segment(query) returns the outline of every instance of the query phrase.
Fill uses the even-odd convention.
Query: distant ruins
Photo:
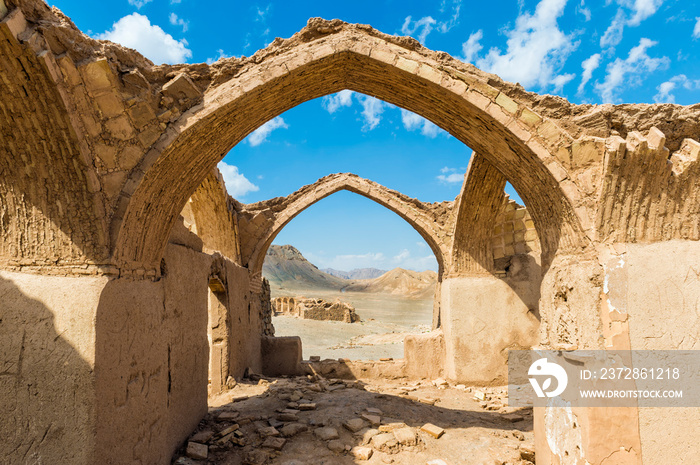
[[[405,341],[405,370],[415,375],[477,385],[505,385],[508,349],[534,347],[557,349],[697,349],[700,342],[700,142],[700,108],[674,105],[574,105],[561,98],[534,94],[408,38],[384,34],[368,26],[314,18],[290,39],[279,39],[250,57],[224,59],[212,64],[154,65],[137,52],[83,35],[64,14],[39,0],[0,0],[0,134],[0,411],[0,454],[7,463],[165,464],[207,412],[207,395],[245,372],[275,374],[301,359],[299,338],[275,338],[272,331],[269,288],[260,273],[266,251],[280,230],[308,206],[343,189],[368,197],[401,216],[425,239],[440,263],[432,332]],[[475,150],[456,201],[429,205],[351,174],[332,174],[286,197],[245,205],[228,196],[215,166],[230,149],[265,122],[300,103],[346,89],[368,94],[423,116]],[[667,464],[697,448],[698,408],[671,415],[661,409],[540,407],[533,410],[537,464]],[[503,193],[507,180],[517,189],[527,208],[512,204]]]
[[[338,321],[348,323],[360,322],[360,316],[356,314],[354,307],[348,303],[342,302],[337,298],[334,302],[330,302],[317,298],[307,298],[300,296],[298,297],[278,297],[272,300],[272,308],[275,315],[286,315],[298,317],[304,319],[309,319],[327,321]]]

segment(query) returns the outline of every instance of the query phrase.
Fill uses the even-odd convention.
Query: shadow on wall
[[[73,313],[53,311],[44,304],[62,306],[54,299],[72,291],[62,286],[67,278],[52,278],[1,273],[0,278],[0,411],[2,415],[0,422],[0,456],[5,464],[50,463],[94,463],[94,429],[95,421],[93,391],[93,370],[89,361],[94,330],[90,327],[80,328],[80,312],[92,312],[94,308],[75,308]],[[31,283],[47,279],[56,281],[56,287],[42,290],[42,295],[35,298],[24,293],[22,289],[41,289]],[[67,333],[84,347],[82,355],[70,341],[62,336]],[[23,282],[18,286],[15,277]]]
[[[208,280],[211,258],[182,247],[170,245],[166,252],[167,274],[158,281],[145,280],[111,279],[101,293],[96,319],[95,388],[99,401],[97,411],[97,438],[100,454],[96,463],[121,463],[120,457],[131,450],[129,459],[143,463],[165,463],[163,458],[169,456],[206,413],[209,348],[207,337],[207,314]]]

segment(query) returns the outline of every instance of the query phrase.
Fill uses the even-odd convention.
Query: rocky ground
[[[505,407],[505,388],[478,389],[460,385],[454,386],[442,380],[412,382],[395,380],[365,382],[356,380],[320,379],[310,377],[264,378],[255,382],[246,380],[211,399],[209,413],[173,460],[178,465],[220,464],[225,465],[254,464],[297,465],[375,464],[419,465],[504,464],[530,465],[534,460],[531,410]]]

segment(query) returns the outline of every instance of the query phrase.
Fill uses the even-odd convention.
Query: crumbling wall
[[[261,309],[260,317],[262,328],[262,335],[272,337],[275,335],[275,330],[272,321],[273,311],[273,307],[271,299],[271,290],[269,282],[266,278],[263,278],[262,283],[262,291],[260,295]]]
[[[347,323],[354,323],[360,321],[360,316],[355,313],[355,308],[350,304],[337,299],[333,302],[329,302],[319,298],[290,297],[277,297],[271,302],[276,314],[288,315],[306,319],[329,321],[339,321]]]

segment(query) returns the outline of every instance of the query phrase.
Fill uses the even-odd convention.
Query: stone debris
[[[361,418],[353,418],[343,423],[343,426],[350,431],[354,433],[359,431],[365,427],[365,421]]]
[[[377,435],[381,432],[377,429],[369,429],[363,433],[363,444],[369,444],[372,438]]]
[[[338,431],[332,427],[322,427],[314,430],[314,435],[323,440],[327,440],[338,439],[339,437]]]
[[[278,451],[282,449],[286,442],[286,438],[277,437],[273,437],[271,436],[266,438],[261,447],[271,448]]]
[[[381,417],[376,415],[366,414],[362,414],[362,418],[366,420],[373,426],[379,426],[381,423]]]
[[[333,439],[335,440],[330,440],[327,445],[328,449],[336,453],[340,453],[345,451],[345,445],[342,441],[338,439]]]
[[[235,424],[231,426],[224,429],[218,433],[218,436],[221,437],[228,435],[239,429],[239,424]]]
[[[300,423],[289,423],[284,426],[280,429],[280,433],[285,437],[291,437],[301,432],[307,431],[308,429],[307,425]]]
[[[413,428],[407,427],[404,427],[393,430],[393,434],[399,444],[404,445],[412,446],[417,444],[417,436],[416,432]]]
[[[214,431],[210,430],[204,430],[197,433],[190,437],[190,441],[197,443],[202,443],[202,444],[206,443],[215,435]]]
[[[235,420],[240,415],[238,412],[234,411],[224,411],[218,416],[218,420],[223,421],[228,421]]]
[[[188,457],[199,460],[206,460],[208,456],[208,445],[190,441],[187,445],[186,453]]]
[[[233,392],[249,394],[249,400],[244,403],[227,404],[225,408],[212,411],[189,440],[188,447],[175,457],[178,465],[194,465],[203,459],[194,457],[195,451],[188,449],[199,448],[200,454],[207,447],[207,463],[238,463],[251,465],[308,463],[312,456],[317,464],[336,465],[348,459],[358,462],[418,464],[435,463],[457,464],[463,451],[460,444],[469,428],[458,426],[454,433],[451,428],[460,424],[450,415],[459,415],[459,409],[445,418],[441,412],[439,419],[452,427],[443,428],[431,423],[437,419],[433,405],[394,394],[399,390],[412,390],[415,399],[433,399],[443,383],[439,381],[409,382],[400,379],[388,385],[329,378],[300,376],[291,378],[269,379],[270,385],[262,387],[245,381],[237,385]],[[483,424],[493,430],[491,441],[503,441],[504,446],[494,449],[491,445],[484,447],[484,454],[469,454],[474,463],[520,465],[531,465],[532,436],[509,426],[516,416],[531,422],[531,415],[527,408],[503,412]],[[460,389],[448,384],[441,397],[447,409],[453,408],[448,400],[456,396],[470,404],[475,412],[481,409],[473,399],[474,388]],[[481,390],[495,401],[505,399],[496,389]],[[440,459],[426,456],[426,451],[446,453]],[[336,387],[362,388],[341,393]],[[448,430],[451,440],[437,442]],[[471,440],[483,441],[482,433]],[[508,425],[509,429],[498,429],[498,425]],[[531,424],[525,424],[525,431],[531,431]],[[227,458],[228,454],[235,454],[237,458]],[[512,424],[521,424],[519,419]],[[256,394],[250,394],[254,387]],[[470,423],[465,417],[462,421]]]
[[[278,415],[277,414],[277,419],[282,422],[295,422],[299,420],[299,416],[293,413],[287,413],[283,412]]]
[[[391,447],[393,442],[397,442],[395,437],[393,433],[381,433],[376,435],[372,438],[370,442],[373,448],[380,450],[386,447]]]
[[[521,445],[519,449],[520,455],[522,459],[530,462],[535,463],[535,452],[534,447],[529,446]]]
[[[187,457],[180,457],[172,463],[175,465],[197,465],[201,462],[193,460]]]
[[[379,427],[379,431],[382,432],[392,432],[397,429],[406,427],[406,424],[402,422],[388,422],[388,423],[380,425]]]
[[[369,447],[357,446],[351,449],[351,453],[356,459],[361,460],[368,460],[372,457],[374,450]]]
[[[279,436],[280,432],[274,427],[270,426],[262,428],[261,427],[258,431],[258,432],[262,437],[275,436]]]
[[[425,432],[435,438],[438,439],[444,434],[445,430],[442,428],[430,423],[427,423],[421,427],[421,431]]]

